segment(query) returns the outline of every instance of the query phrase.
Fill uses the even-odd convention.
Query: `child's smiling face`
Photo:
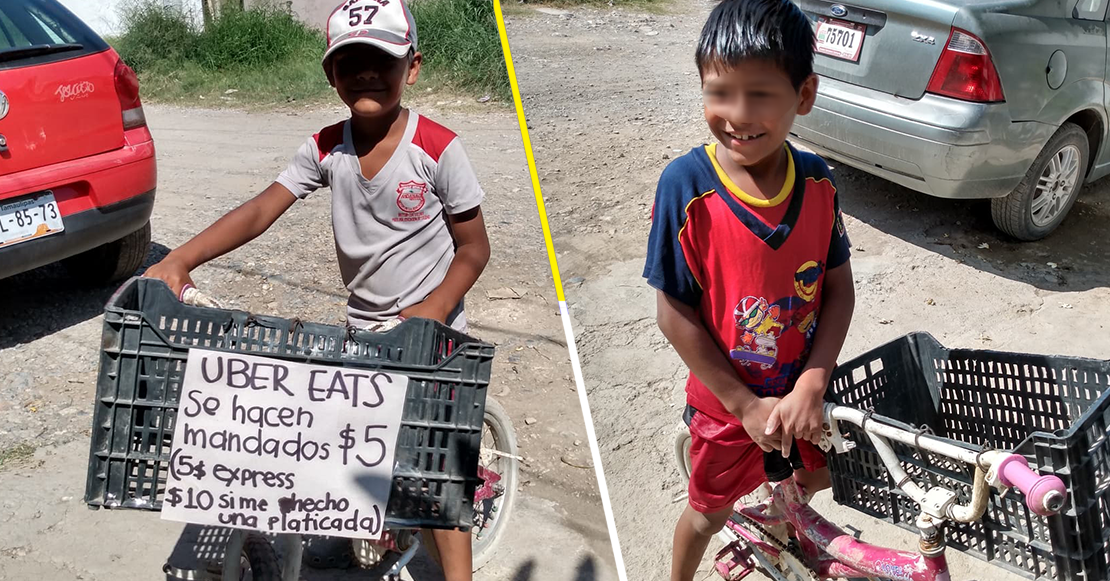
[[[781,150],[796,115],[806,115],[812,108],[816,97],[817,79],[812,75],[796,90],[786,72],[774,62],[760,59],[746,59],[729,68],[709,66],[702,73],[702,86],[706,120],[712,133],[725,148],[730,159],[739,166],[748,167],[756,165]]]
[[[353,44],[338,51],[329,58],[328,79],[337,90],[340,97],[356,116],[375,117],[392,111],[398,107],[406,85],[415,85],[421,66],[421,53],[398,58],[367,44]]]

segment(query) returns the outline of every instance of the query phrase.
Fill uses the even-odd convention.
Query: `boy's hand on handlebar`
[[[780,402],[779,398],[769,397],[763,398],[753,397],[737,416],[745,429],[754,442],[765,452],[770,452],[775,449],[780,449],[782,439],[773,429],[769,430],[769,418]]]
[[[805,440],[815,444],[820,443],[823,421],[823,402],[826,385],[818,380],[815,374],[809,375],[804,374],[799,379],[793,391],[784,397],[771,413],[767,425],[767,430],[772,433],[776,430],[780,430],[781,447],[784,457],[788,456],[792,439]]]
[[[183,289],[188,285],[195,286],[186,266],[171,256],[167,256],[163,260],[147,269],[142,277],[159,279],[166,282],[176,297],[181,298]]]

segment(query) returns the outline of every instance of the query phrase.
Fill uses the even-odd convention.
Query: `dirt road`
[[[608,581],[616,579],[580,411],[515,117],[506,108],[420,95],[416,108],[460,133],[488,194],[484,208],[493,250],[491,264],[466,301],[472,334],[498,346],[490,391],[512,415],[523,457],[521,495],[497,557],[479,573],[477,579],[532,581]],[[103,305],[112,288],[79,288],[58,268],[46,268],[0,282],[0,491],[0,579],[148,580],[157,577],[171,553],[182,551],[181,525],[160,521],[155,513],[87,511],[82,504]],[[307,136],[343,117],[343,110],[293,110],[260,114],[147,106],[147,112],[159,151],[159,195],[153,220],[154,246],[149,264],[270,183]],[[335,264],[327,194],[323,192],[294,207],[269,232],[242,249],[195,271],[197,284],[235,309],[333,323],[343,320],[346,297]],[[306,579],[369,579],[365,574],[306,571]],[[411,572],[419,579],[436,579],[424,564]]]
[[[702,118],[693,52],[695,40],[711,4],[700,0],[678,0],[662,15],[620,10],[541,10],[510,18],[509,33],[560,259],[594,418],[629,578],[639,581],[667,578],[670,559],[670,535],[683,503],[673,501],[684,490],[672,461],[672,433],[681,416],[686,371],[654,324],[654,292],[640,279],[656,180],[667,161],[712,138]],[[929,331],[947,346],[1109,357],[1110,245],[1103,232],[1110,217],[1110,182],[1087,188],[1061,231],[1043,242],[1019,245],[1002,239],[989,223],[988,203],[947,201],[929,198],[848,168],[833,167],[854,248],[853,264],[858,295],[856,315],[842,360],[912,331]],[[819,511],[863,531],[863,539],[897,540],[909,549],[909,534],[833,504],[827,493],[817,500]],[[1017,579],[967,557],[953,556],[953,579]],[[703,577],[716,576],[703,566]]]

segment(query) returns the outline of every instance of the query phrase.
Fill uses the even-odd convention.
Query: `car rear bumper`
[[[156,189],[157,171],[154,142],[146,126],[125,132],[125,146],[112,151],[0,176],[0,203],[49,189],[54,193],[63,217],[94,208],[107,206]]]
[[[142,228],[149,220],[153,210],[155,195],[154,189],[103,208],[95,208],[64,217],[64,232],[0,248],[0,279],[56,262],[121,238]]]
[[[822,77],[815,107],[809,115],[797,117],[792,133],[794,140],[824,156],[920,192],[944,198],[989,198],[1005,196],[1016,187],[1055,128],[1043,123],[1011,121],[1006,104],[977,104],[927,94],[918,100],[910,100]]]
[[[79,254],[102,244],[118,240],[139,229],[149,220],[153,209],[157,179],[155,149],[149,131],[144,127],[125,132],[125,146],[117,150],[7,175],[0,177],[0,202],[6,202],[47,190],[54,194],[62,216],[64,232],[0,248],[0,279]]]

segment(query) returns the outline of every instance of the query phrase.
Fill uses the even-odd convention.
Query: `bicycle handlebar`
[[[1058,513],[1063,507],[1067,496],[1065,484],[1057,477],[1053,475],[1040,476],[1029,467],[1025,458],[1016,454],[1010,454],[1002,459],[996,466],[997,473],[1003,485],[1015,487],[1022,492],[1025,497],[1028,508],[1038,515],[1047,516]]]
[[[178,298],[184,304],[188,305],[208,308],[223,309],[224,307],[220,302],[191,285],[186,285]],[[396,327],[404,319],[401,317],[396,317],[385,321],[377,322],[367,327],[366,330],[382,333],[386,332]]]
[[[893,441],[940,455],[976,467],[976,476],[973,486],[971,501],[965,505],[956,504],[954,493],[950,493],[951,498],[940,498],[945,504],[941,507],[948,518],[961,522],[972,522],[981,518],[986,508],[990,485],[1014,486],[1026,496],[1026,504],[1035,514],[1046,516],[1058,513],[1063,508],[1067,497],[1066,488],[1061,480],[1054,476],[1038,476],[1028,465],[1023,456],[1001,451],[979,451],[955,445],[947,440],[929,435],[912,432],[883,422],[860,410],[828,403],[825,407],[826,439],[839,441],[838,452],[848,451],[855,444],[843,440],[836,425],[837,421],[846,421],[861,427],[867,434],[881,459],[897,486],[908,494],[919,504],[924,505],[929,492],[916,484],[902,467],[901,463],[888,441]],[[991,479],[986,476],[986,471],[991,468],[997,478]]]
[[[222,308],[222,305],[216,300],[200,291],[195,287],[191,285],[186,285],[182,290],[179,300],[183,303],[188,305],[211,308]]]

